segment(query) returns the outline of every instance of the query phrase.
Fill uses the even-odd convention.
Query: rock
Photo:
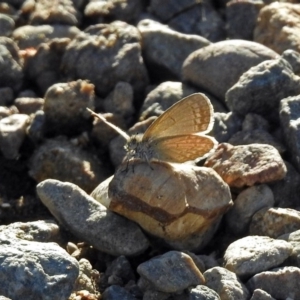
[[[75,6],[73,2],[69,0],[61,0],[54,5],[50,2],[43,0],[36,0],[34,4],[30,6],[27,2],[22,6],[21,11],[21,16],[28,18],[31,25],[54,24],[70,25],[79,26],[80,15]]]
[[[254,113],[250,113],[245,115],[242,126],[242,131],[248,131],[261,130],[269,132],[270,130],[270,125],[268,121],[266,119],[259,115]]]
[[[38,45],[36,51],[33,55],[29,55],[24,58],[24,67],[25,75],[37,85],[42,94],[45,94],[48,88],[53,85],[57,83],[61,83],[63,81],[62,75],[60,69],[62,58],[70,41],[70,38],[54,38],[56,39],[51,39]]]
[[[249,236],[235,241],[229,245],[224,255],[224,267],[233,272],[238,276],[243,279],[247,278],[263,271],[266,271],[282,264],[291,254],[293,248],[291,244],[282,240],[277,240],[264,236]]]
[[[240,280],[236,275],[236,274],[224,268],[220,267],[215,267],[208,270],[203,274],[205,278],[206,286],[218,293],[221,299],[227,300],[232,299],[246,300],[250,298],[249,292],[244,284]]]
[[[19,156],[19,150],[26,136],[26,127],[28,119],[28,115],[22,114],[14,114],[4,118],[0,120],[0,149],[5,158],[10,159],[17,159]]]
[[[29,175],[38,182],[51,178],[54,179],[71,182],[80,186],[84,190],[88,192],[92,191],[101,181],[108,177],[108,172],[101,161],[93,154],[74,145],[65,139],[60,139],[50,139],[46,140],[38,147],[32,155],[29,162]]]
[[[84,291],[89,293],[90,298],[91,293],[94,297],[96,299],[100,297],[100,294],[97,289],[97,284],[99,284],[99,281],[100,275],[98,271],[94,269],[88,260],[84,258],[83,258],[79,260],[79,274],[76,281],[74,286],[73,291],[69,299],[72,299],[72,296],[76,298],[76,292]]]
[[[207,46],[192,53],[185,60],[182,67],[182,78],[184,82],[189,82],[200,88],[203,88],[220,100],[224,101],[227,90],[233,86],[238,80],[241,75],[252,67],[266,60],[274,59],[278,56],[275,52],[260,44],[253,42],[241,40],[226,40]]]
[[[77,27],[73,26],[63,25],[38,25],[40,26],[24,25],[26,26],[21,26],[14,30],[12,36],[13,40],[17,43],[20,49],[24,49],[33,47],[36,48],[39,44],[47,42],[55,38],[68,38],[73,39],[81,31]]]
[[[268,236],[273,238],[277,238],[281,235],[286,233],[290,233],[296,230],[300,229],[300,212],[296,210],[287,208],[263,208],[256,213],[253,217],[250,226],[250,231],[249,229],[251,235],[263,235]]]
[[[289,258],[287,262],[287,264],[292,265],[299,267],[300,265],[300,230],[295,230],[297,231],[292,231],[294,232],[284,234],[278,237],[278,239],[282,239],[290,243],[293,247],[293,251]]]
[[[183,83],[174,81],[167,81],[160,84],[155,88],[148,93],[143,103],[140,114],[140,121],[144,120],[151,116],[158,116],[164,112],[167,109],[183,98],[200,91],[193,87]],[[224,112],[226,109],[220,102],[210,95],[205,94],[210,100],[215,112],[218,111]]]
[[[274,196],[275,206],[283,208],[296,208],[300,206],[300,175],[293,166],[289,163],[285,161],[286,169],[287,167],[287,172],[286,176],[282,179],[273,183],[269,183],[269,185],[272,190]]]
[[[158,291],[169,293],[177,293],[191,286],[200,284],[204,284],[204,278],[202,274],[198,269],[194,263],[190,256],[182,252],[174,251],[170,251],[160,256],[155,257],[143,263],[138,266],[137,271],[144,280],[149,281],[152,286]]]
[[[90,113],[88,112],[86,108],[94,109],[94,100],[95,96],[94,89],[94,85],[82,80],[78,80],[72,82],[55,84],[48,89],[45,95],[44,109],[45,117],[45,123],[44,128],[46,133],[53,135],[64,134],[74,136],[86,130],[90,127],[91,123]]]
[[[241,234],[247,233],[251,219],[254,214],[261,209],[266,207],[269,208],[274,206],[274,196],[272,190],[265,184],[261,184],[250,187],[242,191],[237,197],[234,202],[234,205],[231,209],[226,215],[226,223],[229,229],[236,235]]]
[[[90,0],[85,7],[84,14],[87,20],[93,21],[94,24],[101,23],[107,23],[113,20],[120,20],[129,23],[135,23],[141,14],[144,7],[143,1],[137,0],[128,0],[121,2],[117,0],[102,1],[100,0]]]
[[[13,89],[9,87],[0,87],[0,106],[7,106],[13,103],[14,98]]]
[[[210,44],[210,42],[203,37],[200,36],[183,34],[173,30],[167,26],[157,22],[147,19],[140,22],[137,27],[141,34],[142,38],[142,44],[143,56],[148,66],[152,66],[153,70],[151,70],[156,77],[155,73],[162,77],[162,73],[166,73],[166,77],[171,76],[175,78],[180,78],[182,64],[189,54]]]
[[[42,110],[38,110],[35,114],[31,116],[29,121],[30,121],[27,128],[27,134],[30,139],[36,144],[37,144],[43,141],[44,135],[44,130],[45,118],[44,111]]]
[[[300,43],[296,36],[299,34],[300,12],[300,5],[293,3],[283,3],[275,2],[268,5],[261,9],[257,19],[256,27],[254,33],[254,40],[268,47],[281,54],[284,50],[291,49],[299,52],[300,48]]]
[[[221,143],[226,142],[230,139],[230,137],[242,129],[242,118],[238,114],[230,112],[226,113],[222,113],[215,112],[214,115],[214,126],[212,130],[212,136],[214,136],[217,141]]]
[[[12,39],[5,37],[0,37],[0,87],[3,88],[8,87],[14,90],[14,92],[19,91],[23,83],[23,72],[18,52],[19,50],[17,45]]]
[[[282,100],[280,104],[280,118],[281,124],[284,134],[284,138],[292,161],[294,166],[300,171],[300,142],[298,133],[300,129],[300,96],[298,95],[293,97],[289,97]]]
[[[259,0],[246,0],[240,1],[236,0],[232,0],[227,2],[226,9],[226,19],[227,23],[226,25],[228,38],[232,39],[253,40],[253,35],[256,24],[257,17],[261,8],[265,5],[263,1]],[[247,20],[247,22],[244,21]]]
[[[281,58],[265,61],[253,67],[247,71],[239,78],[238,82],[229,89],[226,94],[226,102],[228,107],[233,111],[241,115],[245,115],[251,112],[259,114],[271,121],[278,121],[279,114],[278,113],[280,101],[281,100],[289,96],[298,95],[300,92],[300,77],[295,75],[289,63]]]
[[[124,288],[116,285],[113,285],[109,287],[102,293],[102,295],[101,299],[104,300],[137,300],[137,298],[136,298],[132,295]]]
[[[286,147],[269,133],[267,131],[259,129],[255,129],[257,130],[243,130],[236,133],[228,140],[228,143],[234,145],[238,146],[239,145],[260,144],[267,144],[272,146],[276,149],[277,149],[280,154],[284,153],[286,151]]]
[[[93,192],[93,196],[100,202],[105,204],[110,209],[136,222],[147,232],[161,239],[168,245],[174,249],[195,251],[204,247],[212,237],[216,230],[223,215],[232,204],[228,187],[212,169],[183,164],[173,164],[161,161],[144,162],[136,160],[124,164],[119,167],[108,187],[108,192],[97,193]]]
[[[277,268],[270,271],[262,272],[252,277],[247,283],[247,287],[252,291],[259,288],[270,294],[273,298],[278,299],[298,299],[300,296],[299,280],[300,278],[300,269],[292,266]]]
[[[21,114],[27,114],[29,115],[35,113],[39,110],[43,109],[44,101],[44,99],[42,98],[29,98],[23,97],[21,98],[16,98],[14,102],[14,104],[18,109]]]
[[[37,189],[38,196],[59,222],[63,224],[67,229],[80,239],[87,242],[97,249],[115,256],[121,255],[132,256],[142,253],[147,249],[149,244],[139,227],[132,222],[112,212],[106,210],[106,208],[89,196],[75,185],[70,183],[65,183],[50,179],[38,184]]]
[[[278,152],[273,146],[262,144],[252,144],[243,146],[233,146],[226,143],[218,144],[216,151],[206,160],[205,165],[207,167],[213,168],[230,187],[236,187],[251,186],[257,183],[266,183],[282,179],[286,174],[286,167],[281,157]]]
[[[131,84],[136,94],[142,93],[148,82],[148,76],[141,54],[141,37],[139,31],[135,27],[120,21],[116,21],[109,24],[98,24],[89,27],[74,38],[69,45],[64,55],[61,67],[63,68],[66,77],[73,79],[79,78],[89,80],[95,85],[97,93],[101,96],[106,96],[120,80]]]
[[[57,236],[57,225],[52,222],[40,222],[22,223],[5,226],[1,226],[0,233],[0,242],[1,246],[0,261],[1,261],[0,268],[1,276],[0,291],[1,295],[4,295],[13,299],[23,299],[25,294],[27,299],[67,299],[71,292],[78,274],[78,264],[76,259],[72,258],[68,253],[55,243],[50,243],[46,241],[53,239],[53,234]]]
[[[300,53],[294,50],[290,49],[286,50],[282,53],[282,58],[286,60],[291,66],[293,70],[294,73],[299,76],[300,74]]]
[[[14,29],[15,27],[15,22],[13,18],[5,14],[1,13],[0,14],[0,36],[5,36],[9,37]]]
[[[250,300],[277,300],[275,299],[271,296],[271,295],[260,289],[255,289],[253,292],[252,296]]]
[[[209,288],[204,285],[199,285],[194,288],[191,289],[189,293],[189,300],[219,300],[221,299],[217,293],[213,290]]]

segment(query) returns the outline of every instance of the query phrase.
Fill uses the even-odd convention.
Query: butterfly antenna
[[[127,141],[129,141],[130,137],[128,134],[127,134],[120,128],[106,120],[101,114],[96,114],[95,112],[88,108],[86,108],[91,114],[92,116],[96,117],[102,121],[107,125],[117,132],[119,134]]]

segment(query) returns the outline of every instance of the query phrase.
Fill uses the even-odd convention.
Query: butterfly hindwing
[[[163,138],[158,139],[154,141],[152,146],[155,154],[155,158],[166,161],[181,163],[187,161],[194,160],[200,157],[205,157],[207,153],[214,149],[218,142],[212,137],[199,134],[190,134],[188,135],[184,135],[174,136]]]

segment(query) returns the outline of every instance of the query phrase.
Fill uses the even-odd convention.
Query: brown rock
[[[258,18],[257,24],[254,33],[254,40],[259,43],[263,44],[268,47],[281,54],[284,50],[291,49],[295,50],[299,52],[300,50],[300,41],[298,37],[300,33],[300,4],[274,2],[269,5],[264,7],[260,12]]]
[[[153,235],[162,239],[175,248],[193,250],[202,248],[211,238],[217,228],[222,216],[232,204],[231,197],[228,187],[212,169],[184,164],[173,164],[160,161],[142,162],[138,160],[132,160],[128,165],[124,164],[120,166],[110,184],[108,192],[109,200],[104,199],[110,209],[136,222],[144,229]]]
[[[209,157],[205,163],[205,166],[213,168],[229,186],[234,187],[252,186],[257,183],[264,183],[282,179],[286,173],[286,167],[279,153],[273,146],[262,144],[253,144],[242,146],[233,146],[227,143],[223,143],[218,145],[215,153]]]

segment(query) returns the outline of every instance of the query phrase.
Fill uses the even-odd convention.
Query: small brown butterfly
[[[125,147],[127,154],[125,159],[138,158],[149,162],[152,159],[180,163],[197,159],[195,158],[205,157],[210,151],[216,147],[217,141],[212,137],[204,135],[211,130],[213,126],[213,108],[208,98],[203,94],[199,93],[195,93],[177,102],[156,119],[148,128],[143,135],[138,135],[130,137],[126,133],[116,126],[107,121],[103,116],[96,114],[90,110],[92,114],[100,119],[115,130],[126,139],[127,143]]]

